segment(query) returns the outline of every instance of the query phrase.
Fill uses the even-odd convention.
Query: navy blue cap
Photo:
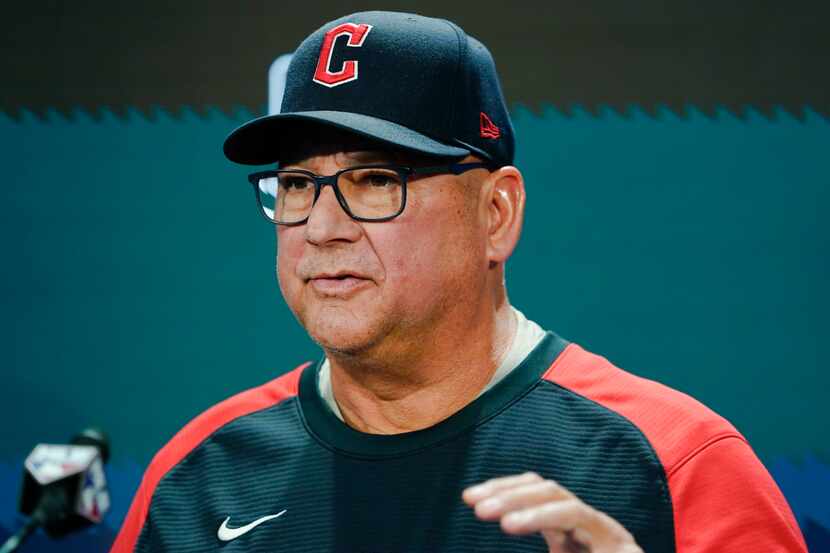
[[[514,154],[514,134],[492,56],[485,46],[451,22],[407,13],[371,11],[352,14],[327,23],[304,40],[294,54],[287,72],[285,90],[280,113],[257,118],[234,130],[225,140],[224,152],[228,159],[242,164],[257,165],[278,162],[285,147],[298,137],[290,130],[299,121],[312,122],[353,132],[389,145],[426,154],[457,158],[475,153],[495,166],[512,165]]]

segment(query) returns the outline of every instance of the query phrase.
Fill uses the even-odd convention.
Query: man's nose
[[[324,186],[311,211],[305,226],[306,241],[318,245],[324,245],[328,243],[337,241],[354,242],[359,239],[362,231],[360,225],[348,215],[338,201],[332,186]]]

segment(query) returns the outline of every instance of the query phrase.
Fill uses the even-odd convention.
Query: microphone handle
[[[11,553],[17,550],[22,543],[30,536],[33,531],[48,521],[53,520],[69,510],[69,503],[66,490],[64,487],[46,489],[36,507],[30,518],[19,531],[9,538],[0,549],[0,553]]]
[[[0,548],[0,553],[11,553],[17,550],[20,545],[24,542],[35,529],[41,525],[42,521],[40,517],[32,516],[17,533],[8,538],[8,539]]]

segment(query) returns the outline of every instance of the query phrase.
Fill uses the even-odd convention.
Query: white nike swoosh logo
[[[264,516],[248,524],[238,528],[229,528],[228,523],[231,517],[227,517],[219,528],[217,534],[218,539],[225,542],[233,540],[247,533],[256,527],[268,521],[276,518],[284,514],[287,510],[287,509],[275,514]]]

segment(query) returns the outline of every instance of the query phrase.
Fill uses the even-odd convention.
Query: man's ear
[[[523,176],[515,166],[504,166],[492,172],[488,177],[485,196],[487,219],[487,255],[491,266],[505,262],[512,253],[518,242],[522,227],[525,204],[525,192]]]

